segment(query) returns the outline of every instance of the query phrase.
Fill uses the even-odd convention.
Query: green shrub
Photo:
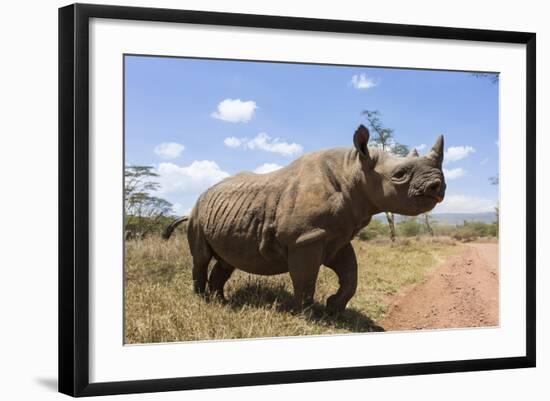
[[[172,222],[174,218],[165,216],[147,217],[141,217],[130,215],[125,215],[125,239],[142,239],[148,236],[155,235],[160,235],[167,226]]]
[[[381,236],[388,237],[390,232],[387,224],[375,219],[372,219],[368,226],[361,230],[358,235],[359,239],[364,241],[366,240],[370,240],[376,237]]]
[[[491,224],[490,223],[488,230],[488,235],[496,237],[498,237],[498,224],[499,223],[495,222]]]
[[[460,225],[444,224],[432,222],[432,226],[435,236],[443,236],[452,238],[463,241],[470,241],[482,237],[498,237],[498,223],[486,223],[478,221],[466,222]],[[403,220],[396,224],[397,236],[406,237],[422,236],[430,234],[429,233],[424,222],[415,217],[410,217]],[[389,238],[389,229],[388,224],[384,221],[373,219],[368,226],[359,232],[358,237],[361,240],[371,240],[375,238]]]
[[[424,226],[418,222],[416,218],[411,218],[400,222],[397,226],[398,235],[402,235],[408,237],[416,236],[420,234],[423,230]]]
[[[469,222],[465,221],[463,225],[456,227],[456,231],[453,235],[454,238],[460,240],[472,240],[481,237],[496,237],[498,233],[498,227],[496,223],[486,223],[477,221]]]
[[[457,228],[455,225],[449,224],[442,224],[435,222],[436,223],[432,223],[432,225],[434,232],[435,236],[453,236],[456,232]]]

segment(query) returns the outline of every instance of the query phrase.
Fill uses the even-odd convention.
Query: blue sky
[[[490,184],[489,178],[498,172],[498,83],[462,72],[272,63],[157,57],[125,56],[125,165],[152,165],[159,174],[159,195],[173,203],[175,214],[185,213],[191,208],[200,193],[219,180],[243,170],[266,172],[287,164],[304,153],[332,147],[352,146],[352,135],[358,124],[367,122],[361,114],[362,110],[379,110],[384,125],[393,129],[396,141],[411,146],[418,146],[420,155],[429,150],[437,135],[444,134],[446,152],[444,165],[448,187],[445,201],[436,207],[435,212],[470,213],[492,211],[498,200],[498,187]]]

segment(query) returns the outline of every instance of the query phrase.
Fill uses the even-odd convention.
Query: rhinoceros
[[[353,137],[354,148],[336,148],[305,154],[284,168],[265,174],[243,172],[225,179],[201,194],[190,214],[174,221],[165,229],[164,238],[168,238],[178,224],[188,220],[187,235],[193,262],[192,275],[194,292],[205,295],[207,281],[209,293],[214,294],[224,301],[224,285],[236,268],[252,274],[269,275],[289,273],[293,285],[295,309],[301,310],[312,304],[320,265],[324,265],[336,272],[339,282],[339,290],[327,299],[327,309],[332,313],[342,312],[356,291],[358,265],[351,241],[360,230],[368,225],[373,215],[382,212],[390,212],[412,216],[429,211],[444,198],[446,186],[442,169],[443,153],[443,136],[438,137],[430,151],[421,158],[414,148],[406,157],[397,157],[378,148],[368,148],[369,130],[360,124]],[[216,261],[207,280],[208,265],[213,257]]]

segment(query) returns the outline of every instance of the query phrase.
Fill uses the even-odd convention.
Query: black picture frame
[[[536,363],[536,325],[535,308],[536,252],[535,148],[536,126],[536,34],[532,33],[364,22],[211,12],[82,4],[74,4],[59,9],[59,290],[59,391],[72,396],[86,396],[242,386],[351,379],[534,367]],[[89,382],[89,221],[89,161],[88,102],[89,20],[94,17],[111,19],[153,21],[212,25],[394,36],[525,44],[526,48],[526,150],[527,154],[526,233],[526,352],[524,356],[517,357],[452,361],[273,372],[94,383]]]

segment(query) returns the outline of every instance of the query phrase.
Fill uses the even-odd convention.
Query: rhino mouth
[[[423,196],[434,199],[437,203],[441,203],[444,199],[444,197],[439,195],[431,194],[427,194],[423,195]]]
[[[421,194],[415,196],[416,204],[420,207],[424,209],[427,208],[431,210],[436,204],[440,203],[443,199],[443,198],[437,195],[433,194]]]

